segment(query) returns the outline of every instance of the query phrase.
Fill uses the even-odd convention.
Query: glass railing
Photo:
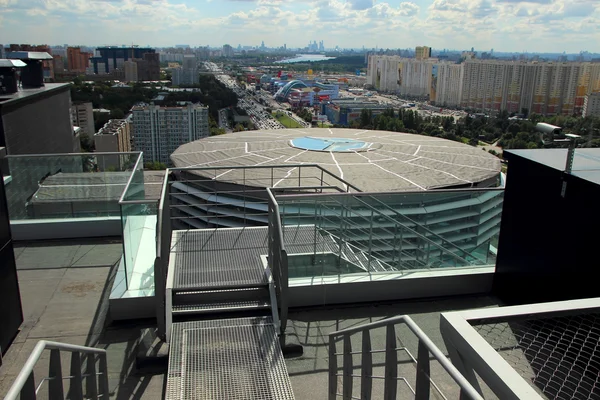
[[[143,291],[152,289],[154,285],[153,266],[156,255],[156,228],[158,208],[158,199],[147,199],[144,182],[143,157],[141,154],[132,169],[129,179],[124,188],[119,202],[122,228],[123,232],[123,261],[125,269],[125,277],[127,290],[138,290]]]
[[[61,219],[120,216],[118,201],[131,176],[133,168],[141,153],[78,153],[76,154],[27,155],[6,156],[9,179],[5,180],[5,186],[10,218],[12,221],[38,219]]]
[[[500,189],[479,189],[475,190],[455,190],[408,193],[392,193],[372,194],[366,193],[303,195],[282,195],[277,197],[284,230],[284,242],[288,252],[290,277],[305,277],[367,272],[366,273],[481,266],[495,264],[495,250],[499,232],[504,190]]]

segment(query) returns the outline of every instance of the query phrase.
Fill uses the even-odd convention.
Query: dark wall
[[[14,106],[3,107],[0,111],[8,155],[25,154],[68,153],[73,152],[74,144],[74,139],[70,115],[70,97],[69,86],[65,86],[64,90],[54,91],[48,95],[32,97]]]
[[[4,185],[0,183],[0,349],[3,355],[17,333],[20,326],[23,321],[21,302],[16,270],[14,254],[7,208],[6,199],[4,191]]]
[[[567,176],[566,198],[561,197],[563,172],[512,154],[507,156],[509,162],[500,233],[496,271],[494,282],[494,293],[503,301],[509,304],[519,304],[573,299],[600,296],[600,288],[596,277],[599,266],[600,224],[600,186],[574,176]]]

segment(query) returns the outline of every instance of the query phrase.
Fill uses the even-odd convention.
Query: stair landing
[[[173,332],[170,347],[166,400],[193,399],[235,400],[240,399],[294,399],[289,377],[274,325],[271,317],[255,317],[173,323]]]

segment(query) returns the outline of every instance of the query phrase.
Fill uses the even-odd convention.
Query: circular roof
[[[317,164],[366,192],[397,191],[414,191],[473,184],[497,177],[502,169],[499,159],[478,148],[449,140],[413,134],[392,132],[333,128],[308,128],[304,129],[262,130],[233,133],[205,138],[181,146],[170,156],[175,167],[221,167],[263,165],[291,165],[284,172],[285,177],[298,186],[298,172],[295,164]],[[220,179],[242,183],[241,175],[234,172],[219,171]],[[286,185],[283,178],[277,185]],[[248,183],[248,169],[245,178]],[[256,185],[261,185],[257,178]]]

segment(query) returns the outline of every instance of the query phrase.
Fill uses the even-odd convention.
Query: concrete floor
[[[143,398],[162,399],[164,374],[140,374],[136,372],[135,364],[141,332],[154,322],[133,321],[129,324],[112,324],[108,315],[108,295],[116,268],[113,267],[122,254],[122,242],[117,239],[102,239],[34,242],[27,243],[19,242],[15,244],[15,251],[24,317],[21,330],[4,356],[0,370],[0,399],[5,395],[38,341],[42,339],[107,349],[108,355],[109,388],[113,399]],[[42,376],[47,376],[49,352],[45,352],[34,371],[37,382]],[[68,375],[69,358],[63,358],[63,375]],[[46,398],[47,394],[42,388],[40,398]]]
[[[286,363],[296,399],[327,399],[329,359],[328,361],[329,333],[372,322],[385,318],[402,315],[409,315],[414,321],[447,356],[447,352],[439,328],[440,312],[497,306],[498,302],[494,297],[482,297],[465,297],[439,300],[407,302],[358,307],[335,307],[291,312],[287,330],[287,344],[301,344],[304,350],[302,357],[286,359]],[[398,352],[398,375],[406,378],[406,381],[398,381],[398,399],[413,399],[414,395],[406,384],[409,383],[414,390],[416,373],[415,365],[407,351],[415,358],[417,354],[418,340],[406,326],[398,325],[396,329],[397,345],[407,350]],[[459,388],[441,366],[431,357],[431,372],[434,382],[447,399],[459,398]],[[378,328],[371,332],[372,350],[385,349],[386,328]],[[384,357],[381,353],[373,355],[374,375],[384,376]],[[374,380],[372,398],[383,398],[383,381]],[[357,334],[352,337],[352,351],[361,351],[361,334]],[[359,375],[360,355],[355,355],[353,359],[354,373]],[[353,385],[354,389],[353,396],[360,397],[360,379],[356,378]],[[442,399],[434,387],[431,390],[431,399]],[[338,357],[338,373],[342,373],[342,357]],[[484,388],[486,398],[494,399],[493,394]],[[339,378],[337,391],[341,393],[341,378]],[[342,350],[342,345],[339,341],[337,347],[338,352]]]
[[[108,314],[108,296],[116,269],[114,265],[122,254],[122,243],[117,239],[96,239],[88,240],[22,243],[15,244],[15,251],[25,320],[18,335],[4,357],[0,372],[0,397],[4,396],[38,341],[42,339],[103,348],[108,352],[109,386],[112,399],[163,399],[165,373],[162,369],[138,371],[135,364],[139,343],[144,333],[153,330],[154,321],[130,321],[126,323],[112,323]],[[304,354],[300,357],[287,359],[286,363],[296,398],[313,400],[327,398],[328,378],[328,333],[338,330],[392,316],[408,314],[442,351],[446,351],[439,330],[439,312],[444,311],[496,306],[496,299],[488,297],[470,297],[464,298],[357,307],[334,307],[323,309],[294,310],[289,316],[287,342],[303,346]],[[457,398],[457,386],[434,360],[431,368],[434,381],[448,398]],[[399,373],[414,387],[415,368],[407,352],[399,351]],[[396,332],[399,345],[407,348],[414,357],[417,353],[417,340],[406,327],[397,327]],[[372,332],[373,349],[385,347],[385,329]],[[47,374],[49,352],[37,363],[35,371],[37,379]],[[413,398],[404,381],[398,384],[398,398]],[[382,357],[374,355],[375,374],[383,374]],[[379,398],[383,385],[375,382],[373,398]],[[360,334],[352,340],[355,351],[360,349]],[[68,375],[68,357],[63,362],[64,375]],[[360,356],[355,356],[354,365],[359,365]],[[359,395],[359,387],[355,384],[355,395]],[[42,389],[40,398],[45,398],[46,393]]]

